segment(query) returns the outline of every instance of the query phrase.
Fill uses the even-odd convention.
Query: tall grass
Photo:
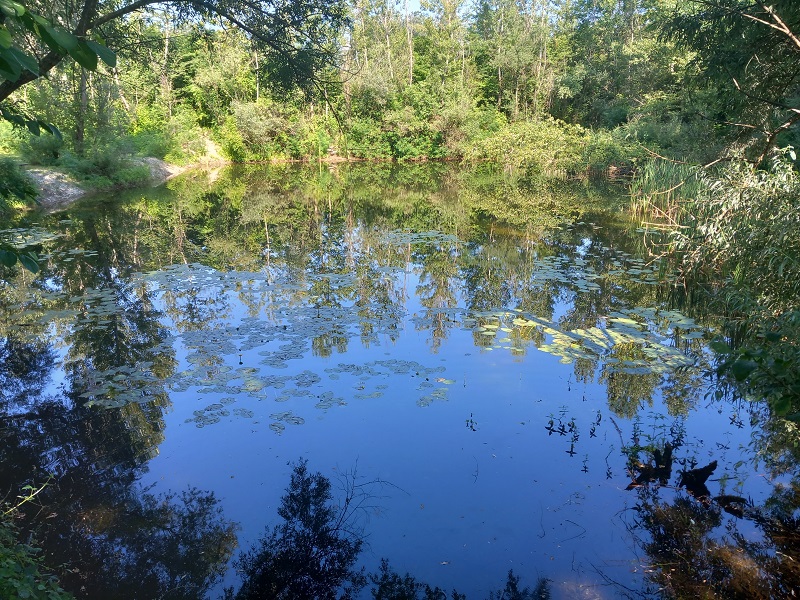
[[[630,185],[630,190],[634,215],[642,219],[648,219],[647,224],[658,228],[667,227],[683,226],[696,198],[702,193],[704,185],[701,175],[701,168],[695,165],[658,159],[652,159],[639,168]]]

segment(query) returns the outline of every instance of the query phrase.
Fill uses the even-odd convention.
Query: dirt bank
[[[44,167],[31,167],[26,170],[27,174],[33,179],[39,191],[38,202],[46,211],[53,211],[62,209],[88,193],[75,179],[64,173]],[[142,185],[159,185],[170,178],[183,172],[186,168],[170,164],[152,157],[134,159],[134,164],[146,165],[150,172],[149,181],[142,181]]]

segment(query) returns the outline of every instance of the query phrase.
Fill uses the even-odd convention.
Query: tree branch
[[[10,95],[23,86],[45,75],[63,60],[64,56],[56,52],[50,51],[39,61],[38,74],[31,73],[30,71],[24,71],[15,82],[7,80],[0,84],[0,101],[7,99]],[[75,29],[72,33],[78,37],[85,36],[92,26],[92,19],[97,11],[99,0],[86,0],[83,6],[78,23]]]
[[[772,6],[766,6],[763,2],[759,1],[758,4],[775,22],[774,24],[744,12],[742,14],[744,17],[765,25],[786,35],[794,43],[798,50],[800,50],[800,38],[791,31],[791,30],[776,12]]]

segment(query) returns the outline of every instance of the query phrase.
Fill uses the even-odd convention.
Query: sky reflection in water
[[[532,205],[548,218],[543,224],[503,226],[480,190],[433,182],[419,192],[398,183],[387,199],[357,200],[363,189],[317,195],[277,183],[280,178],[268,172],[182,196],[185,181],[151,199],[128,200],[121,213],[139,220],[111,238],[74,235],[113,217],[113,209],[91,216],[76,210],[50,263],[51,283],[41,304],[69,325],[49,328],[64,372],[55,371],[48,389],[112,413],[158,396],[162,422],[138,481],[153,494],[195,488],[214,491],[226,518],[239,523],[239,548],[247,549],[272,522],[295,460],[306,457],[310,468],[334,479],[355,469],[361,478],[386,480],[365,523],[369,541],[360,561],[371,572],[385,556],[395,570],[478,599],[501,587],[510,568],[528,585],[549,577],[554,598],[612,598],[627,590],[642,590],[650,561],[636,541],[638,489],[625,490],[655,448],[675,447],[672,477],[661,497],[672,499],[679,471],[719,463],[708,485],[712,493],[763,499],[770,490],[739,450],[750,442],[749,416],[732,404],[706,400],[702,370],[707,368],[703,326],[659,304],[658,268],[634,257],[636,233],[614,225],[615,213],[565,190],[543,204],[548,192],[533,194]],[[92,358],[93,371],[74,366],[86,356],[75,352],[78,337],[141,318],[128,359]],[[72,293],[66,279],[80,275],[65,261],[64,249],[79,243],[98,254],[99,292]],[[231,570],[209,595],[238,580]]]

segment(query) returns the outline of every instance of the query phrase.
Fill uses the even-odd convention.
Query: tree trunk
[[[83,156],[85,152],[85,139],[86,117],[88,110],[88,72],[84,69],[79,67],[80,71],[79,84],[77,93],[78,107],[75,118],[75,128],[74,139],[75,151],[79,156]]]
[[[408,6],[408,0],[404,0],[406,31],[406,36],[408,48],[409,63],[408,80],[410,86],[413,82],[413,67],[414,63],[413,44],[413,38],[411,22]]]

